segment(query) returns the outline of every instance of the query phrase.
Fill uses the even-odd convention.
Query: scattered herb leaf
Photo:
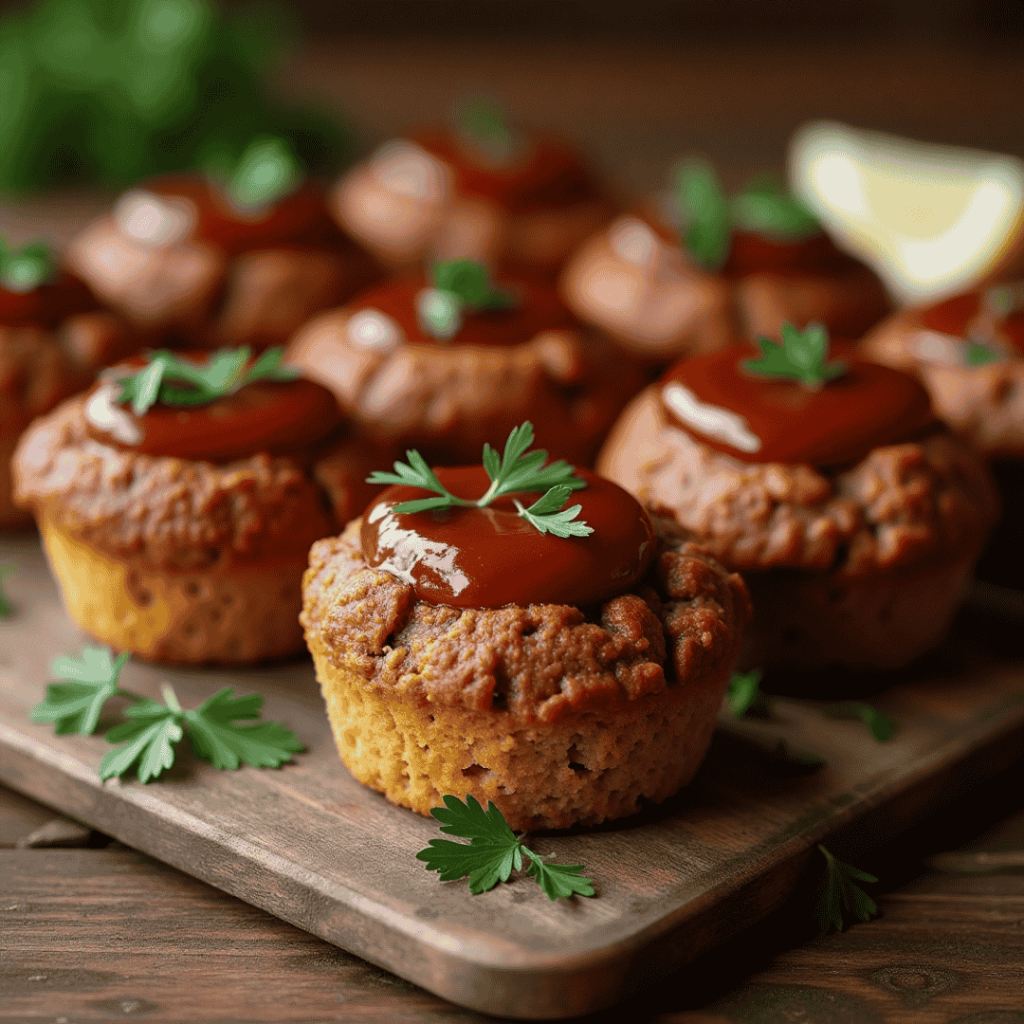
[[[304,179],[303,167],[293,148],[287,140],[277,137],[264,137],[252,141],[241,155],[227,184],[226,191],[231,200],[236,206],[246,210],[257,210],[269,207],[294,191]]]
[[[803,238],[816,234],[821,230],[818,221],[800,202],[783,188],[770,176],[762,176],[751,182],[733,198],[730,207],[732,223],[740,229],[771,237],[792,240]]]
[[[9,291],[20,293],[29,292],[51,280],[56,272],[56,264],[47,246],[41,243],[29,243],[21,247],[9,247],[0,235],[0,284]]]
[[[114,659],[105,647],[86,646],[79,657],[59,657],[53,660],[51,670],[56,677],[65,681],[48,684],[46,699],[32,708],[31,717],[34,722],[53,722],[55,734],[77,733],[89,736],[95,731],[103,706],[108,699],[116,695],[126,695],[118,687],[120,674],[129,657],[125,652]]]
[[[443,340],[453,337],[461,328],[466,310],[497,310],[510,308],[515,302],[511,292],[493,288],[488,268],[480,262],[469,260],[452,260],[435,263],[432,272],[432,286],[421,290],[416,296],[416,308],[420,325],[426,333]]]
[[[396,513],[407,514],[454,506],[483,508],[501,496],[527,491],[544,491],[543,496],[527,509],[515,501],[519,514],[541,532],[550,532],[560,537],[589,535],[593,530],[582,521],[574,521],[581,510],[580,505],[562,509],[572,491],[585,487],[587,482],[575,475],[575,468],[562,460],[546,465],[547,454],[545,450],[528,451],[534,440],[532,424],[528,420],[511,431],[501,456],[485,442],[482,461],[491,483],[484,495],[475,501],[463,499],[451,494],[439,481],[420,453],[414,449],[406,452],[408,463],[394,462],[394,473],[375,471],[367,479],[368,483],[412,486],[434,492],[438,497],[409,500],[393,506]]]
[[[757,340],[763,354],[760,359],[744,361],[742,365],[747,371],[770,377],[795,379],[808,388],[816,389],[844,374],[848,365],[842,361],[828,362],[829,338],[827,329],[820,323],[809,324],[802,332],[790,323],[784,323],[781,328],[781,345],[762,335]]]
[[[0,618],[10,618],[13,614],[14,610],[13,605],[10,600],[4,592],[3,588],[5,581],[11,577],[16,571],[16,566],[12,564],[0,564]]]
[[[235,725],[236,721],[257,718],[264,699],[258,693],[235,698],[233,688],[224,688],[194,710],[183,711],[172,688],[165,684],[162,688],[164,703],[146,699],[124,711],[130,721],[116,726],[105,735],[108,742],[124,744],[106,754],[100,766],[100,778],[105,779],[122,775],[135,765],[138,779],[144,784],[174,764],[174,746],[186,732],[197,756],[210,761],[215,768],[234,770],[243,762],[256,767],[278,767],[304,748],[292,732],[279,723],[269,722]]]
[[[171,406],[191,406],[208,404],[258,380],[291,381],[299,376],[298,369],[281,365],[283,349],[278,347],[268,349],[246,369],[252,353],[248,347],[215,351],[205,364],[197,364],[165,349],[150,353],[148,366],[119,379],[121,390],[117,400],[121,404],[130,403],[135,415],[142,415],[157,402]]]
[[[677,164],[674,170],[674,196],[684,228],[684,244],[691,257],[701,266],[710,270],[717,270],[724,264],[728,256],[731,238],[730,209],[727,197],[711,164],[703,160],[686,160]]]
[[[1004,358],[1002,353],[983,343],[969,339],[964,348],[964,360],[966,365],[974,367],[987,365],[1000,361]]]
[[[444,807],[435,808],[430,812],[442,825],[441,832],[470,840],[469,845],[442,839],[430,840],[428,847],[418,852],[415,857],[425,862],[427,869],[439,872],[441,881],[452,881],[468,875],[471,895],[479,894],[510,878],[512,871],[522,869],[523,854],[530,861],[526,874],[536,880],[551,901],[576,895],[594,896],[593,883],[580,874],[583,866],[552,864],[525,846],[508,825],[500,811],[492,801],[486,811],[471,793],[464,803],[454,795],[443,796]]]
[[[866,923],[877,914],[877,904],[853,880],[875,883],[879,880],[872,875],[837,859],[822,845],[818,844],[817,848],[826,858],[826,869],[816,910],[817,921],[822,932],[826,932],[832,927],[842,932],[852,918]]]
[[[510,149],[512,144],[511,132],[503,108],[493,99],[486,96],[474,96],[461,103],[457,111],[457,129],[472,142],[489,149]]]
[[[871,735],[877,742],[887,742],[892,738],[896,730],[897,722],[889,715],[864,702],[849,701],[830,704],[823,708],[823,714],[829,717],[840,719],[860,719]]]
[[[730,715],[735,718],[741,718],[748,714],[765,714],[768,710],[768,698],[760,689],[760,683],[763,676],[762,670],[754,669],[744,673],[734,672],[730,679],[726,695],[726,702]]]

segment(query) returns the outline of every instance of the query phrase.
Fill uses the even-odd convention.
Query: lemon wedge
[[[1013,157],[964,148],[931,145],[883,134],[855,129],[837,122],[817,121],[802,126],[791,141],[789,167],[791,187],[841,245],[873,266],[893,294],[904,302],[917,302],[969,287],[1024,250],[1024,162]]]

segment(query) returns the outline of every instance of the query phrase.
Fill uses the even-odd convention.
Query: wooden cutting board
[[[310,662],[248,671],[183,671],[130,662],[122,676],[124,688],[156,698],[161,680],[170,680],[183,704],[191,707],[225,685],[266,695],[265,716],[288,723],[309,749],[281,770],[219,771],[187,755],[156,783],[100,781],[96,770],[108,746],[102,736],[61,736],[29,720],[30,707],[43,698],[53,656],[76,653],[87,640],[67,619],[35,538],[0,539],[0,562],[16,562],[19,571],[6,584],[17,614],[0,624],[0,781],[455,1002],[484,1012],[526,1019],[566,1017],[608,1006],[778,908],[822,861],[814,846],[822,841],[850,860],[968,787],[991,777],[1024,753],[1024,659],[993,654],[982,630],[960,627],[931,669],[907,676],[871,701],[897,718],[899,729],[890,743],[876,743],[859,722],[828,720],[814,703],[779,699],[769,721],[724,722],[696,782],[667,804],[603,828],[531,837],[531,847],[565,862],[583,863],[596,888],[596,898],[550,902],[532,880],[522,878],[472,898],[465,881],[442,883],[414,855],[439,833],[435,823],[397,807],[353,781],[336,756]],[[779,740],[826,757],[827,766],[810,774],[790,775],[763,753]]]

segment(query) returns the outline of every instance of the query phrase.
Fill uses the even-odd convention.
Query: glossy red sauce
[[[225,463],[263,453],[308,461],[316,458],[336,435],[345,421],[334,397],[326,388],[307,379],[284,382],[256,382],[207,405],[177,407],[156,403],[139,417],[128,405],[116,404],[121,388],[115,377],[106,375],[89,392],[85,413],[88,435],[101,443],[146,455]],[[146,364],[140,359],[123,364],[125,375]],[[188,358],[198,362],[208,357],[208,353],[187,353]]]
[[[742,364],[758,355],[747,347],[735,347],[707,356],[681,361],[666,374],[661,383],[662,406],[669,419],[709,447],[750,463],[809,464],[823,469],[857,463],[875,447],[903,442],[918,435],[935,423],[927,392],[915,378],[901,371],[844,355],[849,372],[817,389],[810,389],[795,381],[766,378],[744,369]],[[666,398],[669,385],[681,384],[703,405],[739,415],[757,443],[756,450],[745,450],[712,435],[678,415]]]
[[[965,338],[973,320],[982,316],[982,291],[980,290],[954,296],[921,311],[919,315],[921,325],[927,329],[958,338]],[[1010,311],[1009,315],[990,322],[984,326],[1008,341],[1017,352],[1024,353],[1024,310],[1018,309]]]
[[[438,604],[482,608],[549,603],[579,606],[594,605],[629,590],[644,577],[654,558],[659,543],[650,518],[637,501],[622,488],[587,471],[576,470],[589,486],[572,494],[566,506],[583,505],[579,518],[595,529],[588,537],[561,538],[539,532],[517,513],[511,498],[503,498],[484,509],[458,507],[410,514],[395,514],[392,506],[430,493],[409,485],[389,487],[365,510],[361,533],[362,551],[369,565],[382,568],[412,584],[420,598]],[[469,499],[480,498],[491,482],[482,466],[436,469],[439,479],[454,495]],[[526,508],[541,495],[537,493],[517,495]]]
[[[783,274],[830,274],[848,268],[854,261],[839,250],[824,233],[817,233],[805,238],[786,240],[746,231],[734,231],[732,235],[729,256],[721,272],[727,277],[740,278],[757,273],[769,272]]]
[[[350,310],[378,309],[399,324],[409,342],[414,344],[508,346],[526,343],[543,331],[568,328],[574,326],[574,321],[552,285],[541,280],[516,276],[502,276],[495,287],[513,292],[517,300],[511,308],[491,310],[464,310],[462,328],[451,339],[439,339],[423,331],[419,323],[416,311],[416,295],[430,284],[423,278],[417,278],[387,281],[364,292],[349,304]]]
[[[143,189],[159,196],[186,199],[194,206],[197,222],[192,234],[193,240],[207,242],[230,253],[234,253],[272,246],[289,245],[333,248],[344,242],[343,237],[328,213],[324,189],[308,180],[296,190],[268,208],[250,214],[233,207],[218,186],[198,175],[172,175],[145,182]]]
[[[464,195],[481,197],[495,201],[512,212],[522,213],[560,207],[598,197],[598,189],[596,183],[580,157],[569,148],[549,138],[531,136],[522,156],[514,159],[507,165],[495,166],[483,158],[475,158],[473,144],[456,138],[446,130],[429,130],[415,137],[415,142],[450,166],[454,174],[457,190]]]
[[[17,292],[0,287],[0,326],[34,326],[46,329],[55,328],[66,318],[75,314],[96,311],[100,306],[84,282],[68,272],[58,272],[58,276],[52,281],[26,292]]]

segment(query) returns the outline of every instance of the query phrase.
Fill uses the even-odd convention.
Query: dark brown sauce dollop
[[[758,355],[743,345],[677,363],[663,378],[660,385],[661,404],[668,417],[707,446],[749,463],[809,464],[824,469],[857,463],[876,447],[910,440],[935,423],[927,392],[915,378],[901,371],[840,353],[848,364],[848,373],[815,390],[794,381],[768,378],[743,369],[742,363]]]
[[[474,150],[471,143],[454,138],[450,132],[435,130],[424,132],[414,138],[418,144],[450,166],[455,176],[457,190],[464,195],[481,197],[495,201],[512,212],[523,213],[559,207],[596,197],[599,193],[594,179],[579,156],[566,146],[546,137],[532,135],[522,155],[514,155],[508,164],[494,165],[483,159],[474,159]]]
[[[369,505],[362,519],[361,546],[368,564],[386,570],[413,585],[419,597],[432,603],[479,608],[549,603],[579,606],[594,605],[629,590],[647,573],[657,550],[657,537],[648,514],[630,494],[613,483],[584,470],[576,470],[589,486],[572,494],[567,505],[583,505],[579,518],[595,529],[588,537],[559,538],[539,532],[517,513],[511,497],[502,498],[483,509],[457,507],[411,514],[394,513],[393,506],[408,500],[429,496],[425,490],[409,486],[391,486]],[[491,482],[482,466],[436,469],[437,477],[453,494],[468,499],[480,498]],[[518,500],[527,508],[541,495],[520,493]]]
[[[232,254],[272,246],[287,245],[333,248],[344,239],[329,214],[323,188],[311,181],[306,181],[294,191],[268,207],[250,213],[234,208],[218,185],[199,175],[169,175],[146,182],[141,188],[157,196],[184,199],[191,203],[196,215],[196,223],[191,235],[192,240],[206,242]]]
[[[46,329],[57,327],[64,319],[75,314],[95,311],[99,308],[99,304],[83,281],[68,272],[59,272],[54,279],[28,291],[19,292],[0,287],[0,326],[34,326]]]
[[[139,417],[128,405],[116,404],[121,388],[116,378],[145,366],[144,360],[133,360],[104,375],[87,396],[85,414],[88,436],[104,444],[145,455],[225,463],[263,453],[278,456],[291,456],[304,462],[313,461],[336,436],[344,421],[334,396],[323,386],[305,379],[283,382],[259,381],[206,405],[177,407],[156,403]],[[187,357],[197,362],[207,358],[209,353],[188,353]]]
[[[429,282],[422,278],[387,281],[360,294],[349,305],[353,312],[363,309],[376,309],[393,319],[402,329],[408,342],[416,344],[449,345],[509,346],[526,343],[543,331],[568,328],[574,325],[573,319],[552,285],[541,280],[517,276],[507,277],[503,275],[496,283],[497,288],[510,291],[516,301],[507,309],[479,310],[465,309],[461,329],[450,339],[439,339],[423,331],[416,312],[416,296],[423,289],[429,287]]]

